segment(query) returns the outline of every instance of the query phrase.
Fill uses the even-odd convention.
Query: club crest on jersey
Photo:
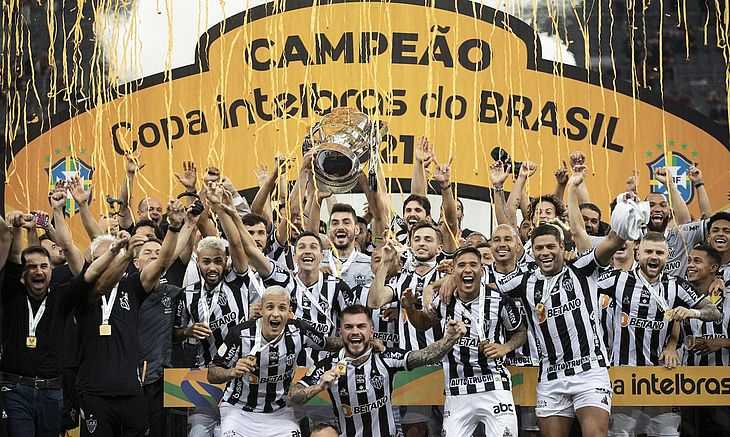
[[[371,377],[371,382],[373,386],[377,389],[382,389],[383,387],[384,377],[381,375],[374,375],[372,376]]]
[[[128,294],[127,292],[122,292],[120,299],[120,304],[121,308],[126,309],[124,310],[130,311],[129,299]]]
[[[98,423],[96,419],[92,417],[90,417],[84,422],[86,422],[86,426],[89,433],[89,434],[93,434],[97,428]]]
[[[228,302],[227,303],[227,298],[226,293],[221,292],[219,293],[218,294],[218,305],[222,307],[227,306]]]
[[[572,292],[574,289],[574,287],[572,279],[569,275],[564,275],[562,282],[563,287],[566,292]]]
[[[324,299],[320,299],[319,304],[320,308],[324,311],[329,311],[330,307],[329,303],[328,301]]]
[[[165,314],[170,314],[171,312],[172,305],[172,301],[169,295],[165,294],[162,298],[161,301],[163,308]]]
[[[286,356],[286,365],[290,367],[294,365],[296,359],[296,355],[292,354],[290,354]]]

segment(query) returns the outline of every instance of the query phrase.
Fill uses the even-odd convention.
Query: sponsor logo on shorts
[[[546,400],[540,399],[538,399],[536,403],[536,408],[543,408],[547,407],[548,404]]]
[[[601,403],[606,404],[604,405],[609,405],[609,403],[608,396],[606,396],[604,395],[601,401]]]
[[[563,363],[559,363],[547,367],[547,372],[549,373],[556,372],[572,368],[578,367],[598,360],[594,357],[582,357],[577,359],[567,361]]]
[[[514,437],[514,434],[506,427],[503,433],[502,437]]]
[[[449,383],[450,387],[456,387],[462,385],[473,385],[485,383],[496,382],[500,382],[502,378],[498,375],[482,375],[480,376],[475,376],[464,378],[455,378],[451,379]]]
[[[493,407],[493,413],[495,416],[499,416],[507,414],[514,414],[514,404],[500,403],[499,404],[495,404]]]

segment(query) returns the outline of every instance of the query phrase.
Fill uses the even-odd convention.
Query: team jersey
[[[200,340],[191,338],[186,341],[197,345],[195,365],[200,367],[205,366],[213,359],[218,348],[228,334],[228,330],[249,317],[249,305],[256,299],[251,299],[248,290],[250,285],[248,273],[238,274],[231,270],[220,283],[212,290],[204,289],[203,280],[189,284],[184,288],[183,305],[176,321],[175,328],[185,328],[196,323],[206,323],[212,332],[210,337]]]
[[[345,282],[327,273],[320,272],[318,281],[310,286],[305,286],[297,276],[286,269],[270,260],[272,271],[270,275],[262,278],[266,287],[277,285],[285,288],[290,292],[292,309],[296,317],[307,321],[319,332],[325,335],[335,335],[339,327],[339,316],[343,309],[350,305],[352,298],[352,292]],[[303,350],[298,359],[298,365],[310,367],[317,361]]]
[[[505,343],[505,331],[514,332],[522,325],[522,318],[519,310],[511,298],[482,283],[478,296],[466,303],[455,295],[448,304],[442,303],[438,295],[433,302],[437,310],[436,315],[443,329],[449,320],[463,321],[467,331],[443,358],[445,392],[447,396],[453,396],[500,390],[511,390],[511,376],[501,359],[490,359],[478,352],[481,341],[488,341],[494,343]]]
[[[371,309],[370,314],[374,328],[373,337],[382,341],[386,347],[399,347],[398,323],[397,316],[386,321],[382,312],[390,308],[397,310],[397,305],[394,301],[378,309]],[[367,307],[367,302],[370,291],[370,285],[363,287],[357,287],[352,290],[353,296],[353,304],[360,304]]]
[[[697,244],[705,240],[706,236],[706,221],[703,220],[674,227],[665,231],[665,235],[669,251],[669,256],[664,269],[665,274],[676,276],[681,278],[685,276],[687,267],[689,251]]]
[[[410,241],[409,234],[409,227],[406,221],[400,215],[396,215],[392,218],[390,229],[395,235],[396,240],[401,244],[405,246],[409,246]]]
[[[426,347],[442,336],[441,328],[437,325],[424,331],[416,328],[408,321],[406,313],[404,309],[400,308],[400,302],[402,295],[406,289],[410,288],[417,300],[416,310],[423,310],[423,292],[428,285],[444,276],[434,265],[429,271],[422,275],[418,274],[415,269],[407,269],[391,279],[387,285],[393,290],[393,296],[392,301],[398,305],[398,310],[399,318],[398,323],[399,347],[405,350],[419,350]]]
[[[535,366],[539,365],[539,358],[536,341],[533,333],[531,329],[527,329],[527,339],[525,343],[513,351],[509,352],[505,358],[505,364],[512,366]],[[482,278],[483,284],[490,284],[494,285],[499,280],[512,273],[501,273],[496,270],[492,264],[485,267],[485,274]],[[527,313],[520,300],[514,300],[515,305],[519,309],[522,319],[527,320]],[[523,272],[527,271],[524,266],[520,267],[519,266],[515,269]]]
[[[673,322],[664,319],[665,308],[685,307],[692,308],[702,300],[687,282],[679,278],[663,274],[659,282],[652,285],[653,291],[649,289],[639,275],[639,268],[627,272],[616,270],[601,274],[598,283],[599,291],[612,297],[615,301],[614,328],[612,343],[612,365],[653,366],[660,365],[659,358],[671,333]]]
[[[729,338],[730,332],[730,299],[727,295],[727,287],[724,290],[716,294],[712,294],[707,296],[711,303],[716,305],[722,316],[720,320],[716,322],[706,322],[696,319],[691,319],[683,321],[682,328],[686,343],[689,336],[696,338],[716,339],[725,339]],[[726,366],[730,365],[730,348],[722,348],[720,350],[706,354],[701,354],[691,350],[685,350],[683,358],[683,364],[693,366]]]
[[[608,367],[608,360],[599,327],[597,306],[598,294],[596,283],[599,265],[595,258],[594,251],[590,251],[570,263],[566,264],[558,275],[547,279],[539,269],[531,272],[515,272],[496,282],[499,289],[520,298],[528,313],[528,326],[532,329],[537,342],[540,359],[540,382],[551,381],[562,377],[571,376],[593,368]]]
[[[340,427],[340,435],[350,437],[380,437],[403,436],[400,427],[398,410],[392,408],[392,395],[394,376],[399,370],[410,370],[407,366],[408,351],[387,347],[382,353],[374,352],[359,365],[348,363],[346,374],[333,381],[328,390]],[[298,383],[308,387],[317,384],[324,373],[336,366],[344,356],[332,353],[322,360]]]
[[[245,411],[264,413],[270,413],[286,406],[286,398],[296,367],[296,358],[304,347],[321,350],[325,347],[326,337],[312,328],[306,321],[295,319],[288,321],[280,337],[269,343],[261,336],[261,318],[254,321],[246,321],[231,328],[223,343],[218,348],[213,364],[219,367],[230,368],[234,367],[239,359],[254,354],[257,362],[254,372],[246,376],[229,381],[220,402],[238,407]]]
[[[351,289],[360,286],[365,286],[371,283],[374,275],[371,269],[371,257],[355,249],[348,257],[342,258],[335,256],[332,250],[325,250],[321,266],[329,268],[330,273],[337,277],[342,279]]]
[[[288,243],[280,244],[272,234],[269,245],[268,245],[265,253],[266,257],[272,260],[277,264],[284,267],[293,272],[296,268],[294,260],[294,251],[292,245]]]

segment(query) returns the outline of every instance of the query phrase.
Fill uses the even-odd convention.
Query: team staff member
[[[387,348],[382,352],[373,351],[370,345],[373,337],[373,327],[368,308],[361,305],[353,305],[343,311],[341,317],[341,333],[344,346],[342,350],[321,360],[316,367],[289,390],[289,402],[300,405],[327,389],[339,421],[340,435],[350,437],[381,437],[402,436],[397,411],[392,408],[393,381],[396,372],[439,362],[464,334],[466,329],[461,321],[449,321],[443,338],[423,349],[409,352],[395,348]]]
[[[481,266],[480,254],[476,248],[466,246],[455,253],[452,278],[456,286],[454,296],[447,304],[437,296],[430,311],[416,311],[412,292],[405,293],[402,303],[414,326],[423,328],[435,322],[445,325],[452,320],[462,321],[466,326],[466,335],[451,348],[443,358],[446,398],[444,409],[444,436],[449,437],[471,436],[476,430],[478,425],[482,422],[488,436],[511,433],[516,436],[518,432],[517,418],[511,388],[511,376],[503,362],[504,357],[524,343],[527,336],[520,310],[513,300],[483,282],[483,270]]]
[[[144,236],[136,235],[125,241],[102,236],[92,242],[91,255],[94,260],[111,252],[117,252],[111,264],[100,278],[93,291],[82,296],[77,307],[77,314],[81,340],[78,379],[81,409],[81,435],[97,437],[114,436],[142,436],[147,429],[146,410],[146,401],[142,392],[139,364],[140,352],[138,329],[140,303],[151,293],[157,289],[164,269],[171,263],[177,241],[177,236],[185,218],[185,211],[179,202],[171,202],[167,212],[168,230],[158,258],[148,264],[139,272],[124,276],[135,251],[148,244]]]
[[[23,250],[21,257],[21,266],[9,263],[6,267],[1,299],[4,310],[2,332],[2,360],[0,364],[2,386],[9,437],[55,437],[60,433],[63,403],[61,368],[61,349],[63,345],[63,329],[66,317],[72,307],[72,298],[76,293],[89,289],[102,270],[100,266],[104,260],[89,267],[83,277],[78,277],[69,283],[51,289],[51,258],[47,250],[40,246],[31,246]],[[4,265],[9,247],[8,230],[1,218],[0,249]]]
[[[258,436],[285,437],[299,436],[300,430],[293,411],[287,404],[285,397],[292,380],[298,354],[305,347],[321,350],[328,346],[328,337],[317,331],[307,322],[300,319],[289,319],[290,297],[288,290],[279,286],[272,286],[265,290],[261,299],[261,318],[244,322],[230,329],[208,371],[208,381],[215,384],[227,383],[220,405],[222,435],[229,437],[254,437]],[[329,338],[329,347],[340,346],[339,341]]]

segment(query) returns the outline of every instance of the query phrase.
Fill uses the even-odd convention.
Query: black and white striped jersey
[[[706,322],[696,319],[685,320],[682,327],[685,340],[687,344],[688,337],[712,339],[712,338],[725,339],[730,338],[730,298],[728,295],[727,287],[721,292],[711,294],[707,296],[711,303],[716,305],[722,316],[720,320],[716,322]],[[720,350],[706,354],[701,354],[691,350],[685,350],[683,361],[683,365],[698,366],[726,366],[730,365],[730,348],[722,348]]]
[[[328,391],[331,398],[335,414],[338,418],[340,427],[340,435],[350,437],[381,437],[402,436],[398,411],[392,407],[392,399],[393,383],[396,372],[407,369],[407,359],[409,352],[394,348],[387,348],[382,353],[374,352],[361,364],[356,366],[348,362],[346,374],[333,381]],[[307,386],[312,386],[319,383],[321,376],[329,370],[335,367],[342,358],[340,354],[329,354],[312,369],[298,383]]]
[[[297,276],[281,266],[271,261],[272,273],[267,277],[262,278],[266,287],[277,285],[285,288],[290,291],[292,310],[296,317],[308,321],[317,331],[325,335],[335,335],[339,327],[339,317],[342,310],[352,303],[352,292],[345,282],[327,273],[319,272],[319,280],[310,286],[305,286]],[[299,365],[309,367],[317,360],[310,357],[303,351],[298,360]]]
[[[414,269],[407,269],[391,279],[387,285],[393,290],[393,297],[392,301],[398,304],[399,312],[398,328],[399,342],[399,348],[406,350],[420,350],[442,337],[441,329],[438,325],[424,331],[413,326],[408,319],[405,310],[400,307],[400,300],[405,290],[409,287],[418,301],[417,308],[419,310],[423,309],[423,292],[428,285],[444,276],[435,266],[423,275],[419,275]]]
[[[533,331],[527,328],[527,339],[524,344],[508,354],[505,358],[505,364],[511,366],[539,366],[539,356],[536,342]],[[498,280],[502,279],[506,276],[514,273],[514,271],[509,273],[500,273],[491,265],[487,265],[482,280],[483,284],[496,284]],[[527,320],[527,313],[520,299],[512,300],[519,310],[524,320]],[[526,272],[527,270],[525,266],[515,268],[517,271]]]
[[[659,358],[665,346],[674,322],[665,320],[663,305],[667,305],[666,309],[678,307],[694,308],[702,299],[685,280],[664,274],[658,283],[652,285],[662,302],[657,299],[638,276],[638,269],[626,272],[617,270],[602,274],[598,280],[599,291],[612,297],[615,301],[614,328],[612,343],[612,365],[653,366],[660,365]]]
[[[206,323],[213,335],[203,340],[193,339],[186,340],[199,346],[196,355],[196,366],[205,366],[210,362],[231,328],[237,324],[249,318],[249,306],[252,301],[248,292],[250,286],[248,273],[238,274],[233,271],[229,271],[221,282],[212,290],[205,290],[202,281],[194,282],[184,287],[183,305],[176,321],[176,328],[183,328],[191,326],[195,323]]]
[[[400,216],[396,214],[392,219],[390,229],[395,235],[396,240],[401,244],[405,246],[409,246],[410,241],[409,228],[407,222]]]
[[[399,347],[398,322],[398,318],[394,317],[389,320],[385,320],[382,313],[387,309],[391,308],[397,311],[398,307],[396,302],[391,302],[378,309],[370,309],[370,314],[374,328],[373,337],[382,341],[386,347]],[[367,307],[367,302],[370,291],[370,283],[366,287],[357,287],[352,290],[353,294],[353,304],[360,304]]]
[[[323,252],[324,256],[321,265],[328,268],[331,273],[344,281],[349,287],[353,289],[358,286],[362,287],[371,284],[374,275],[371,269],[371,257],[356,249],[349,256],[342,258],[334,255],[333,250],[326,250]]]
[[[467,303],[455,295],[448,304],[442,303],[438,296],[434,300],[434,305],[437,310],[436,315],[444,329],[447,322],[452,319],[463,322],[467,331],[443,358],[445,394],[450,396],[511,389],[511,377],[502,359],[490,359],[479,352],[480,342],[504,343],[508,333],[516,331],[523,322],[520,311],[511,298],[488,286],[481,284],[479,295]]]
[[[252,412],[270,413],[286,406],[286,398],[296,367],[296,358],[305,347],[321,350],[325,347],[326,337],[312,328],[306,321],[295,319],[289,320],[280,337],[269,344],[261,335],[261,319],[253,321],[247,321],[231,328],[223,343],[218,348],[213,364],[219,367],[233,368],[238,360],[250,355],[255,355],[257,364],[254,372],[246,376],[229,381],[226,386],[221,402]]]
[[[282,244],[279,243],[273,235],[270,239],[270,243],[267,248],[265,254],[266,257],[272,260],[277,264],[291,271],[295,271],[294,253],[294,249],[292,245],[288,243]]]
[[[613,349],[613,340],[616,326],[615,325],[615,320],[616,302],[612,297],[606,294],[600,294],[598,300],[598,304],[600,311],[600,324],[603,341],[609,357],[612,357]]]
[[[562,267],[561,273],[547,280],[539,269],[531,272],[518,272],[507,276],[496,283],[499,289],[520,298],[528,313],[528,326],[532,329],[537,342],[540,359],[540,381],[547,381],[577,374],[594,368],[607,367],[609,362],[601,336],[597,307],[598,303],[597,279],[599,266],[593,250]],[[542,288],[548,288],[546,282],[554,282],[548,291]]]

